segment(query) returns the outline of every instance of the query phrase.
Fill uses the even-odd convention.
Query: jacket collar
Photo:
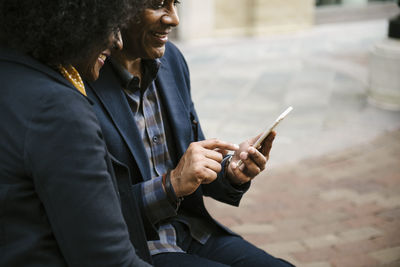
[[[13,49],[1,46],[0,47],[0,60],[4,61],[15,62],[28,67],[44,73],[52,78],[65,85],[73,90],[77,89],[69,82],[56,70],[25,54]]]
[[[122,88],[131,92],[135,92],[137,90],[146,90],[149,86],[155,79],[157,75],[160,65],[161,64],[159,59],[145,59],[141,60],[141,62],[143,73],[142,80],[140,85],[138,76],[136,77],[123,67],[119,62],[112,58],[111,57],[109,61],[114,71],[118,77]],[[142,84],[143,88],[140,88]]]

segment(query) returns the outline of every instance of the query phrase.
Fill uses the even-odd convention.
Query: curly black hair
[[[68,64],[85,56],[95,47],[102,47],[106,48],[108,37],[140,12],[147,0],[0,0],[0,44],[17,49],[49,65]]]

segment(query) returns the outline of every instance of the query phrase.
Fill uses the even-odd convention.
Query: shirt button
[[[158,137],[157,136],[153,136],[152,140],[154,143],[158,143]]]

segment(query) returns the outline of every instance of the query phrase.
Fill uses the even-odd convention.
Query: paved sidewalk
[[[267,171],[255,180],[250,190],[245,196],[239,208],[233,208],[206,198],[206,203],[213,215],[251,241],[275,255],[286,258],[299,266],[351,266],[400,266],[400,111],[380,110],[367,102],[368,76],[368,57],[375,44],[386,38],[387,21],[367,21],[362,22],[319,26],[296,34],[251,39],[210,41],[190,44],[178,44],[186,56],[191,71],[193,96],[206,135],[238,143],[252,136],[268,125],[289,105],[294,106],[294,111],[279,126]]]
[[[268,170],[255,180],[250,190],[243,199],[239,208],[232,207],[207,199],[207,204],[212,214],[224,224],[272,254],[289,260],[299,266],[317,267],[340,266],[353,267],[360,266],[400,266],[400,130],[382,135],[368,143],[348,148],[344,150],[282,166]]]
[[[312,156],[316,156],[367,141],[384,132],[400,128],[400,112],[382,110],[371,105],[367,102],[368,78],[368,61],[370,53],[374,46],[386,37],[387,21],[380,20],[319,26],[296,34],[264,38],[223,40],[189,44],[178,44],[186,56],[191,71],[192,93],[206,136],[219,138],[238,143],[258,133],[271,123],[278,115],[290,105],[294,107],[293,112],[278,126],[278,136],[274,144],[274,155],[271,159],[271,165],[291,162]]]

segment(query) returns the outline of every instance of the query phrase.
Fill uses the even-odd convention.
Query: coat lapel
[[[191,134],[190,107],[186,106],[180,94],[179,86],[174,79],[174,76],[170,67],[167,62],[162,60],[162,63],[156,80],[157,86],[161,96],[164,107],[167,113],[172,131],[173,136],[175,140],[178,150],[178,155],[183,155],[192,139]]]
[[[119,89],[120,85],[111,68],[109,63],[104,66],[98,82],[92,87],[94,92],[97,96],[114,124],[135,160],[142,175],[143,179],[150,179],[151,177],[150,167],[147,154],[139,131],[137,127],[126,97],[123,91]]]

